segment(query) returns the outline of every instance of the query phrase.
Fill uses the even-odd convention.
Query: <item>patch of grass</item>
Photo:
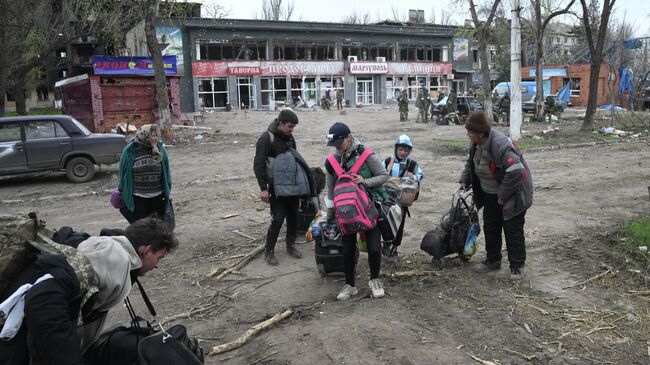
[[[450,151],[455,152],[461,152],[466,153],[469,147],[469,142],[467,139],[459,140],[451,140],[433,139],[433,147],[442,147]]]
[[[632,269],[636,269],[641,270],[646,276],[650,271],[650,255],[648,250],[650,245],[650,217],[642,217],[632,222],[626,226],[622,232],[622,236],[619,241],[615,246],[614,250],[615,255],[621,259]]]
[[[62,114],[62,111],[48,108],[49,109],[33,109],[28,112],[28,115],[58,115]],[[12,117],[17,116],[17,112],[5,112],[5,117]]]

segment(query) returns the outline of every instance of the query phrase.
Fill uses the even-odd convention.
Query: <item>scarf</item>
[[[154,124],[148,124],[140,127],[135,136],[136,142],[140,144],[151,148],[154,161],[158,162],[162,162],[162,155],[158,148],[157,143],[157,138],[159,135],[160,130],[158,126]],[[156,139],[151,138],[154,133],[156,135]]]

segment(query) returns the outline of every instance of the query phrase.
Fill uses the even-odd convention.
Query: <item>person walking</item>
[[[126,228],[123,236],[93,236],[80,243],[77,248],[53,243],[40,243],[45,250],[52,249],[49,253],[39,253],[21,272],[9,287],[8,296],[0,299],[0,308],[8,321],[2,321],[0,347],[0,363],[8,365],[46,364],[51,365],[84,364],[83,353],[99,336],[110,309],[121,304],[130,292],[134,278],[144,275],[158,266],[160,260],[178,246],[178,242],[165,223],[155,218],[150,217],[138,220]]]
[[[277,118],[269,124],[268,128],[259,138],[256,144],[256,150],[253,167],[260,190],[260,197],[263,202],[269,203],[272,220],[267,232],[266,238],[264,259],[268,264],[274,266],[279,264],[275,254],[275,248],[282,224],[286,219],[286,250],[289,256],[300,259],[303,255],[294,247],[297,236],[297,226],[300,197],[309,197],[313,184],[309,183],[310,175],[309,168],[303,158],[298,154],[293,132],[298,123],[298,117],[292,110],[284,109],[279,113]],[[277,157],[289,152],[289,160],[299,164],[293,167],[293,173],[279,174],[285,181],[274,181],[274,172],[283,167],[277,165]],[[307,193],[295,193],[286,189],[291,182],[295,181],[297,173],[301,179],[305,176],[308,180]],[[290,165],[287,171],[291,170]]]
[[[413,149],[413,144],[410,137],[406,134],[402,134],[395,140],[394,147],[394,155],[384,160],[384,164],[390,177],[396,177],[400,179],[405,178],[411,179],[419,184],[424,177],[424,174],[417,162],[409,157]],[[407,206],[402,206],[402,219],[397,233],[394,240],[384,242],[382,250],[382,254],[387,257],[388,262],[395,262],[398,258],[398,248],[401,244],[405,225],[406,216],[411,214]]]
[[[427,100],[429,97],[427,92],[425,88],[421,87],[418,92],[416,99],[415,105],[418,109],[418,114],[416,119],[416,123],[427,123],[427,113],[426,109],[427,105],[430,105]]]
[[[344,171],[349,171],[366,149],[359,140],[354,138],[348,126],[343,123],[337,122],[330,127],[327,137],[328,141],[327,146],[334,147],[337,151],[332,155]],[[384,201],[387,196],[382,186],[390,178],[381,160],[374,153],[369,155],[354,178],[353,182],[361,185],[367,189],[370,199],[374,201]],[[379,278],[381,263],[381,237],[379,228],[375,223],[372,229],[364,231],[368,254],[368,261],[370,269],[370,279],[368,284],[373,297],[379,298],[384,296],[384,290]],[[345,285],[337,296],[337,300],[346,300],[359,293],[355,283],[355,261],[357,234],[345,234],[342,239],[345,280]],[[328,158],[325,162],[326,174],[327,196],[329,201],[334,201],[334,189],[337,182],[337,175]],[[330,223],[336,220],[334,207],[328,207],[327,218]]]
[[[124,206],[119,209],[122,214],[130,224],[145,217],[153,216],[163,219],[171,196],[172,183],[168,157],[167,153],[161,140],[159,140],[160,128],[154,124],[148,124],[140,127],[135,136],[122,151],[120,162],[120,178],[118,188]]]
[[[492,128],[483,111],[471,113],[465,125],[470,142],[469,157],[459,180],[461,188],[465,190],[471,189],[477,208],[483,207],[483,229],[485,236],[487,258],[475,270],[479,272],[498,271],[501,267],[502,230],[505,235],[506,245],[510,267],[510,280],[520,280],[525,278],[525,269],[526,253],[524,229],[526,211],[533,203],[533,188],[532,175],[520,149],[513,141],[502,133]]]

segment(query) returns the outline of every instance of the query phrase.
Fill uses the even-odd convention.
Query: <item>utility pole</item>
[[[512,5],[511,18],[511,54],[510,91],[510,136],[512,140],[519,140],[522,121],[522,107],[521,84],[521,37],[520,14],[520,0],[511,0]]]

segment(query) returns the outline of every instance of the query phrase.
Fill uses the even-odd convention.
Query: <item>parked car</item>
[[[92,133],[80,122],[70,116],[62,115],[43,115],[0,118],[0,176],[31,172],[52,171],[64,170],[68,179],[73,182],[86,182],[91,180],[95,173],[95,165],[104,164],[111,164],[119,161],[121,152],[126,144],[124,136],[116,134],[104,134]]]
[[[471,112],[484,110],[483,106],[475,96],[457,96],[457,112],[461,122],[467,117],[468,117]],[[431,112],[433,118],[434,115],[438,121],[447,115],[446,105],[447,97],[445,97],[440,101],[433,104]],[[492,106],[493,114],[494,123],[498,123],[499,117],[498,108],[494,105]]]
[[[545,101],[548,97],[552,97],[554,101],[554,105],[560,113],[564,111],[568,107],[568,103],[559,99],[556,94],[552,95],[545,96]],[[535,109],[534,96],[530,99],[522,102],[522,111],[525,113],[534,113]]]

